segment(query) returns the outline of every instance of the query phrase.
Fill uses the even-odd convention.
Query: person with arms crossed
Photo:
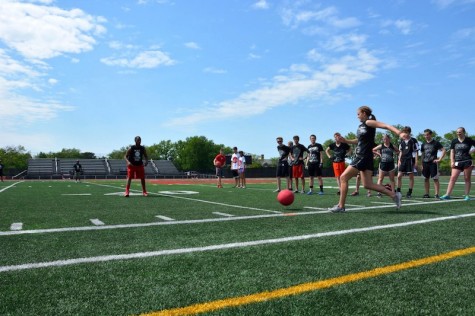
[[[330,144],[325,151],[328,158],[332,160],[332,165],[334,173],[338,187],[337,195],[340,195],[341,189],[340,178],[346,167],[345,159],[347,154],[352,150],[348,144],[339,142],[339,138],[342,135],[338,132],[334,133],[335,142]],[[332,151],[334,155],[330,155],[330,151]]]
[[[407,136],[401,140],[399,147],[400,152],[398,162],[397,187],[397,192],[401,192],[402,180],[403,175],[407,174],[409,177],[409,188],[406,194],[406,198],[411,198],[414,185],[414,170],[417,163],[417,154],[414,158],[413,152],[414,153],[416,146],[414,142],[415,139],[410,137],[410,128],[406,126],[402,130]]]
[[[434,190],[435,198],[438,199],[439,197],[440,186],[439,177],[439,165],[440,161],[444,158],[446,154],[446,150],[440,142],[432,138],[433,131],[427,128],[424,132],[424,136],[426,141],[421,145],[422,161],[422,175],[424,178],[424,183],[425,193],[422,198],[430,198],[429,192],[430,186],[430,178],[432,178],[434,182]],[[439,150],[441,153],[440,157],[437,157]]]
[[[145,179],[145,172],[144,168],[148,163],[148,156],[145,147],[141,145],[141,137],[136,135],[135,139],[135,145],[132,145],[127,151],[124,157],[127,165],[127,177],[126,190],[124,196],[129,197],[130,192],[130,188],[132,179],[140,179],[143,193],[143,196],[149,196],[146,190]]]
[[[470,200],[471,180],[473,165],[471,154],[474,151],[470,149],[475,145],[475,140],[466,136],[466,132],[464,127],[460,127],[456,130],[457,138],[452,140],[450,148],[451,175],[446,193],[440,198],[443,200],[451,199],[451,195],[458,177],[463,170],[464,174],[464,179],[465,185],[464,196],[464,200],[468,201]]]
[[[378,181],[376,182],[382,186],[385,175],[387,174],[389,177],[391,185],[391,190],[395,190],[395,163],[394,154],[399,155],[399,150],[391,142],[390,135],[386,133],[383,137],[383,143],[373,148],[373,152],[375,155],[380,157],[379,170]],[[382,194],[378,192],[377,196],[381,198]]]
[[[235,184],[234,188],[238,188],[240,187],[239,170],[239,161],[240,155],[239,155],[237,147],[233,147],[233,153],[231,157],[231,165],[230,167],[232,175],[235,180]]]
[[[356,144],[355,157],[351,164],[346,168],[341,177],[341,191],[339,203],[328,210],[332,212],[346,212],[345,206],[348,189],[348,181],[359,173],[361,177],[363,184],[366,189],[377,191],[391,197],[396,205],[398,210],[401,206],[401,196],[400,192],[395,192],[388,190],[382,185],[373,183],[373,162],[374,156],[372,150],[375,146],[375,140],[376,128],[386,129],[402,137],[408,136],[391,125],[377,121],[371,110],[368,106],[360,106],[357,111],[357,117],[361,123],[358,127],[356,139],[346,139],[340,136],[339,141],[345,143],[352,144]]]
[[[216,167],[217,185],[218,188],[223,188],[222,184],[223,170],[226,164],[226,158],[224,154],[224,151],[221,147],[219,154],[215,157],[213,161],[213,165]]]
[[[303,171],[304,165],[304,153],[308,153],[308,149],[303,145],[299,143],[299,136],[293,136],[294,145],[292,148],[291,154],[292,174],[295,179],[296,189],[294,192],[299,193],[299,179],[301,179],[302,186],[302,190],[300,193],[305,193],[305,184],[304,169]]]
[[[309,195],[313,194],[314,178],[317,177],[318,179],[320,189],[318,193],[320,195],[324,195],[323,188],[322,172],[323,162],[323,156],[324,150],[322,145],[316,142],[316,136],[312,134],[310,137],[310,141],[311,143],[308,147],[308,154],[306,159],[306,163],[308,171],[310,178],[309,190],[307,194]]]
[[[276,137],[277,146],[277,150],[279,154],[277,165],[276,173],[277,183],[277,189],[273,192],[280,192],[282,188],[281,187],[281,181],[282,177],[285,177],[287,181],[287,189],[292,190],[289,174],[289,166],[288,159],[290,152],[290,148],[283,144],[283,137]]]

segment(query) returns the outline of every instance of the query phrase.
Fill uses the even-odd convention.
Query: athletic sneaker
[[[299,193],[299,190],[295,190],[294,193]]]
[[[324,195],[324,192],[323,191],[319,191],[318,194],[319,195]]]
[[[434,198],[436,199],[440,199],[440,196],[437,194],[435,194]]]
[[[430,198],[429,194],[425,194],[424,193],[423,198]]]
[[[146,197],[148,196],[148,193],[147,192],[143,192],[143,196]]]
[[[126,191],[124,195],[124,197],[129,197],[129,191]]]
[[[352,193],[351,192],[351,196],[358,196],[359,194],[359,192],[355,191]]]
[[[381,198],[382,196],[382,194],[378,192],[377,195],[378,198]]]
[[[399,209],[401,206],[401,202],[402,196],[400,192],[396,192],[395,196],[394,196],[393,200],[396,204],[397,209]]]
[[[449,200],[452,198],[448,195],[444,195],[439,198],[442,200]]]
[[[333,206],[334,207],[327,209],[330,211],[334,213],[341,212],[346,212],[345,208],[343,207],[339,207],[339,205],[337,205]]]
[[[313,194],[313,190],[312,192],[311,190],[307,192],[307,195],[312,195]]]
[[[341,194],[339,190],[336,194],[337,195],[339,196]]]
[[[303,190],[300,191],[301,194],[305,194],[305,191]]]
[[[281,192],[279,191],[281,190],[277,189],[272,192]]]
[[[406,198],[411,198],[412,197],[412,193],[408,192],[407,191]]]
[[[464,198],[465,201],[470,201],[471,199],[467,194]]]

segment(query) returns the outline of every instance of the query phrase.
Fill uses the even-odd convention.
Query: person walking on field
[[[73,166],[73,168],[74,178],[76,182],[80,182],[80,176],[82,172],[83,171],[82,166],[79,161],[78,159]]]
[[[346,155],[350,152],[351,148],[348,144],[339,142],[338,138],[342,136],[338,132],[334,134],[335,142],[330,144],[325,151],[328,158],[332,160],[332,165],[334,173],[338,187],[337,195],[340,195],[341,189],[340,177],[346,168],[346,164],[345,161]],[[332,151],[334,155],[330,155],[330,151]]]
[[[224,150],[222,149],[221,148],[219,154],[215,157],[213,163],[216,168],[217,183],[217,187],[219,188],[223,188],[222,184],[223,170],[226,164],[226,158],[224,154]]]
[[[132,179],[140,179],[143,193],[143,196],[149,196],[146,190],[145,179],[145,172],[144,168],[148,163],[148,156],[145,147],[141,145],[141,137],[136,135],[135,139],[135,145],[131,146],[127,151],[124,157],[126,161],[127,165],[127,177],[126,190],[124,196],[129,197],[130,192],[130,188]]]
[[[346,139],[340,136],[339,141],[343,143],[356,144],[355,157],[351,164],[346,168],[341,177],[341,191],[339,203],[328,210],[332,212],[346,212],[345,206],[348,189],[349,180],[353,177],[360,173],[363,184],[366,189],[377,191],[391,197],[396,205],[398,210],[401,206],[401,193],[388,190],[382,185],[373,183],[373,162],[374,156],[372,150],[375,146],[375,140],[376,128],[386,129],[402,137],[406,137],[408,135],[398,130],[396,127],[377,121],[371,110],[368,106],[362,106],[357,109],[357,117],[361,123],[358,127],[356,139]]]
[[[441,160],[445,157],[446,151],[442,144],[438,141],[432,138],[433,132],[429,128],[424,131],[424,136],[426,141],[421,145],[422,161],[422,174],[424,178],[424,183],[425,193],[422,198],[430,198],[429,192],[430,186],[430,178],[432,178],[434,182],[434,195],[437,200],[439,197],[440,186],[439,177],[439,164]],[[439,150],[441,153],[440,157],[437,157]]]
[[[446,194],[441,197],[442,200],[447,200],[451,199],[451,195],[458,177],[463,170],[464,173],[464,180],[465,184],[464,197],[464,201],[470,201],[471,177],[473,166],[472,158],[470,154],[474,151],[470,150],[475,144],[475,140],[466,136],[466,132],[464,127],[460,127],[456,130],[457,138],[452,140],[450,148],[451,175],[447,189]]]

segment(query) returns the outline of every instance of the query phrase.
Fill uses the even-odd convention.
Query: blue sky
[[[343,133],[355,132],[358,124],[356,109],[362,105],[369,105],[378,119],[387,123],[411,126],[415,135],[429,127],[441,135],[464,125],[470,135],[475,134],[474,114],[475,94],[475,0],[302,1],[298,0],[111,0],[89,1],[37,0],[0,0],[0,147],[22,145],[33,154],[71,148],[93,152],[100,156],[132,143],[134,136],[141,134],[144,146],[166,140],[175,141],[198,135],[228,146],[237,146],[245,152],[270,157],[276,157],[275,136],[283,136],[286,141],[299,134],[303,144],[307,145],[309,134],[317,134],[317,143],[330,139],[336,131]]]

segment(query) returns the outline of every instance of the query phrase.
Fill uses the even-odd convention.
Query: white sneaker
[[[341,212],[346,212],[346,209],[343,207],[339,207],[339,205],[336,205],[331,208],[328,208],[328,210],[334,213]]]
[[[400,209],[401,205],[402,194],[400,192],[396,192],[395,196],[394,196],[393,200],[396,204],[396,208],[399,209]]]

